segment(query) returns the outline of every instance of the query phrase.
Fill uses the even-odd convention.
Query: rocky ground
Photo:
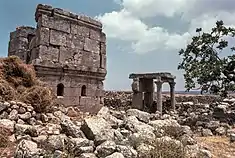
[[[32,106],[24,103],[11,101],[12,102],[2,102],[0,105],[0,129],[7,129],[0,131],[0,135],[5,132],[4,136],[0,138],[1,153],[0,157],[33,158],[45,157],[96,158],[137,158],[141,157],[166,158],[184,158],[196,157],[200,158],[221,157],[225,157],[230,158],[235,157],[234,153],[235,147],[235,130],[234,126],[235,116],[235,98],[226,99],[221,102],[212,102],[211,104],[201,103],[197,101],[190,102],[189,100],[177,103],[177,112],[166,111],[162,116],[158,113],[152,114],[134,109],[122,110],[110,106],[106,106],[101,109],[98,114],[93,116],[79,112],[79,110],[75,108],[54,107],[49,113],[37,113]],[[120,105],[125,106],[124,102]],[[5,141],[7,137],[9,141]]]
[[[206,149],[210,151],[213,156],[213,157],[217,158],[231,158],[235,157],[235,143],[230,143],[229,137],[223,136],[210,136],[208,137],[197,137],[196,139],[201,146]]]

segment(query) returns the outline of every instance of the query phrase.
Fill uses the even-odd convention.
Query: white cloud
[[[187,40],[189,36],[188,32],[182,35],[178,34],[169,34],[167,30],[161,27],[149,27],[136,17],[132,16],[132,13],[124,9],[119,12],[115,12],[107,13],[102,16],[98,16],[97,18],[103,23],[104,27],[104,29],[108,37],[112,38],[116,38],[122,40],[131,42],[131,47],[133,51],[140,54],[165,48],[176,49],[183,46]],[[175,40],[178,42],[174,43],[174,41]]]
[[[183,8],[185,8],[189,1],[193,1],[194,2],[196,0],[123,0],[122,3],[123,7],[127,9],[127,10],[140,17],[152,17],[158,15],[163,15],[168,17],[172,17],[173,16],[177,13],[179,13],[181,12]]]
[[[235,15],[235,9],[234,12],[218,11],[216,12],[218,13],[209,13],[205,14],[205,13],[191,20],[189,30],[191,32],[195,31],[195,27],[196,28],[200,27],[204,29],[202,30],[206,32],[208,31],[211,31],[211,28],[214,27],[217,20],[223,20],[226,26],[235,27],[235,22],[233,18]]]
[[[123,9],[119,12],[114,11],[110,13],[106,13],[102,16],[99,16],[98,19],[103,23],[105,32],[106,32],[108,36],[114,38],[118,38],[122,40],[130,41],[134,41],[139,39],[144,36],[145,32],[146,29],[147,31],[148,26],[146,25],[140,20],[132,16],[131,13]]]
[[[103,24],[104,28],[108,38],[112,38],[122,40],[130,43],[131,50],[136,53],[142,54],[154,51],[163,50],[175,50],[184,47],[189,40],[191,36],[195,31],[196,27],[202,27],[204,31],[209,31],[215,24],[216,20],[224,20],[225,23],[232,26],[235,25],[235,22],[233,18],[235,14],[235,10],[230,10],[226,11],[226,6],[230,5],[213,5],[212,3],[210,7],[206,7],[202,4],[206,4],[208,6],[209,1],[212,2],[211,0],[143,0],[119,0],[119,4],[120,2],[123,7],[120,11],[114,11],[110,13],[106,13],[97,17]],[[166,18],[173,18],[177,15],[181,15],[182,13],[182,17],[178,22],[186,21],[189,25],[188,30],[181,34],[168,31],[166,28],[158,26],[151,27],[144,23],[142,19],[151,17],[162,16]],[[223,4],[227,2],[231,2],[231,0],[223,0],[224,3],[221,3],[222,0],[213,0],[215,2]]]

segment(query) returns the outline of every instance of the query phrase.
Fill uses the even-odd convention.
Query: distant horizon
[[[180,91],[175,91],[175,93],[176,93],[180,94],[178,93],[185,94],[200,94],[201,91],[197,90],[192,90],[188,92],[187,91],[179,90]],[[123,91],[124,92],[133,92],[130,90],[104,90],[107,91],[121,92]],[[168,93],[171,91],[167,90],[169,91],[165,90],[161,92],[164,93]]]

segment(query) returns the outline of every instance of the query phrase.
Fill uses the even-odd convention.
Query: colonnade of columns
[[[155,83],[157,88],[157,105],[156,109],[161,113],[162,113],[162,84],[165,82],[160,79],[156,80],[158,81],[153,82],[153,79],[148,79],[140,78],[142,79],[136,78],[134,78],[133,81],[132,85],[133,95],[132,102],[132,106],[138,109],[143,110],[145,105],[146,106],[149,107],[153,106],[153,102],[154,84],[152,83]],[[171,82],[168,82],[170,86],[170,90],[171,104],[173,110],[175,110],[175,82],[173,81],[169,81]]]

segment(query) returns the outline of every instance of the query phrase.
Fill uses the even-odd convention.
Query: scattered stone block
[[[15,128],[15,122],[7,119],[0,119],[0,126],[2,126],[10,130],[11,133],[13,133]]]
[[[40,150],[38,149],[38,145],[36,143],[29,140],[22,140],[18,145],[15,152],[15,156],[14,156],[15,158],[30,157],[36,157],[38,156],[39,158]]]
[[[85,117],[84,122],[82,126],[81,125],[81,129],[88,139],[93,140],[95,140],[96,144],[100,144],[104,142],[105,141],[110,140],[114,140],[114,132],[109,124],[102,118],[94,116],[95,117],[86,118]]]
[[[116,149],[116,145],[115,142],[111,141],[107,141],[103,142],[103,143],[96,147],[95,154],[99,157],[105,157],[110,155],[114,153]]]

